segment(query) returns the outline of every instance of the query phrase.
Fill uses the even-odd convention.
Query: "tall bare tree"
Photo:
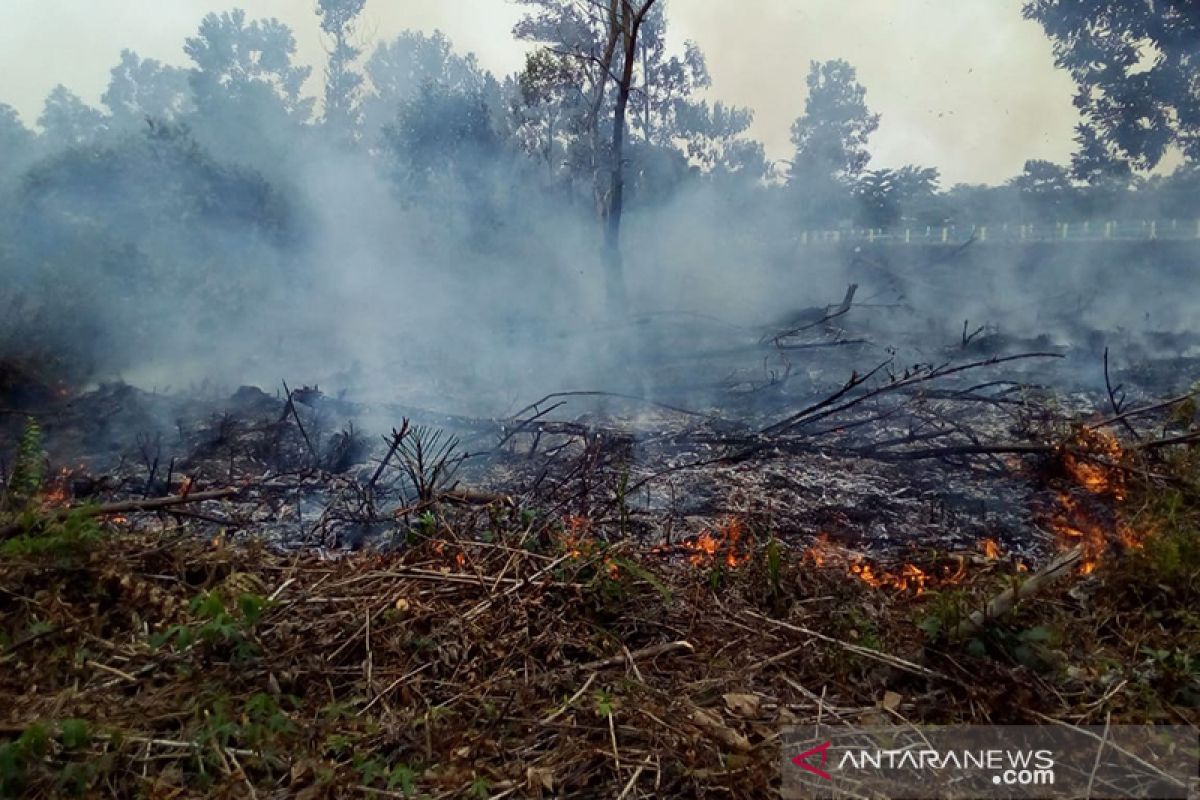
[[[517,38],[542,43],[548,53],[562,61],[561,78],[575,82],[578,117],[575,134],[587,147],[575,149],[586,163],[592,178],[593,195],[603,231],[603,244],[609,311],[620,314],[625,308],[625,287],[620,238],[624,206],[625,172],[624,152],[627,135],[630,97],[635,88],[635,73],[638,63],[641,31],[658,0],[519,0],[533,9],[515,26]],[[611,131],[606,136],[603,124],[611,112]],[[538,63],[544,76],[545,61]]]

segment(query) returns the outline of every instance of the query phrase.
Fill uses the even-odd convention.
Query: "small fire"
[[[912,564],[905,564],[896,572],[879,572],[870,564],[864,561],[856,561],[850,565],[850,574],[875,588],[889,588],[904,592],[911,592],[917,595],[924,593],[928,577],[924,571]]]
[[[1081,429],[1061,455],[1061,464],[1073,485],[1056,490],[1055,508],[1049,516],[1049,525],[1067,546],[1083,545],[1083,555],[1080,570],[1085,575],[1095,570],[1100,558],[1109,548],[1110,541],[1115,538],[1129,546],[1138,546],[1143,537],[1118,520],[1119,509],[1127,494],[1124,471],[1120,466],[1125,452],[1114,434],[1101,429]]]
[[[567,555],[572,558],[579,558],[583,556],[586,548],[585,540],[588,536],[590,529],[590,520],[581,516],[569,515],[564,518],[565,530],[560,537],[560,543]]]
[[[64,467],[57,472],[41,495],[41,504],[46,508],[65,506],[71,498],[70,488],[71,471]]]
[[[735,568],[746,562],[750,558],[744,539],[744,525],[737,517],[726,517],[715,526],[715,532],[706,530],[694,538],[683,542],[683,549],[688,552],[688,560],[693,566],[700,567],[711,565],[719,559],[728,567]]]
[[[827,534],[821,533],[816,536],[815,542],[804,552],[803,559],[811,561],[814,566],[819,568],[834,567],[845,569],[846,574],[874,588],[884,588],[911,593],[918,595],[923,594],[930,579],[926,572],[915,565],[906,563],[894,571],[885,571],[867,561],[863,556],[842,550],[830,542]]]
[[[984,556],[989,560],[998,560],[1001,554],[1000,547],[994,539],[988,538],[982,541],[981,546]]]
[[[823,533],[818,533],[813,544],[806,550],[803,556],[804,559],[811,560],[816,567],[823,567],[830,560],[833,555],[833,547],[829,542],[828,534]]]

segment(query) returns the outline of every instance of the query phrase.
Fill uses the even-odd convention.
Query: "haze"
[[[714,82],[710,96],[755,109],[756,119],[750,133],[762,141],[773,160],[790,157],[789,128],[804,106],[804,78],[811,60],[845,58],[856,66],[872,109],[884,115],[871,146],[874,167],[916,163],[940,168],[946,186],[959,182],[1001,182],[1018,173],[1026,159],[1041,158],[1063,163],[1069,158],[1075,117],[1070,77],[1053,67],[1049,42],[1036,24],[1023,20],[1016,0],[905,0],[901,2],[854,0],[673,0],[668,8],[673,46],[693,38],[706,54]],[[308,91],[318,95],[324,51],[312,3],[305,0],[190,0],[150,3],[139,0],[5,0],[0,10],[0,101],[12,104],[32,126],[46,94],[60,82],[95,105],[123,47],[174,65],[189,65],[181,47],[205,13],[240,7],[252,18],[276,16],[293,28],[300,46],[299,60],[315,67]],[[526,46],[510,37],[521,8],[503,0],[369,0],[365,14],[368,45],[389,40],[404,29],[445,31],[460,52],[475,51],[483,66],[501,76],[519,69]]]

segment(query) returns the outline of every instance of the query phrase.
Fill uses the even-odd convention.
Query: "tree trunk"
[[[627,302],[620,238],[623,210],[624,178],[624,147],[626,128],[626,119],[637,53],[636,49],[639,30],[644,18],[656,0],[648,0],[635,12],[631,0],[621,0],[622,11],[620,21],[624,55],[612,131],[612,174],[604,241],[604,254],[608,311],[612,317],[626,314]]]

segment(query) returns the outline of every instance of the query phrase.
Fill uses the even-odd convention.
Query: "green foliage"
[[[44,725],[34,724],[25,729],[15,741],[0,744],[0,795],[7,797],[20,797],[28,782],[28,772],[33,763],[45,756],[49,747],[50,735],[49,731]]]
[[[594,693],[595,714],[598,716],[606,719],[612,715],[615,707],[614,697],[611,692],[604,690],[599,690]]]
[[[394,766],[387,776],[387,790],[398,790],[407,797],[415,796],[415,782],[418,772],[407,764],[402,763]]]
[[[918,625],[930,641],[937,641],[953,630],[971,614],[972,598],[964,590],[958,589],[928,592],[924,616],[919,620]]]
[[[479,800],[488,800],[491,794],[491,785],[489,781],[481,776],[477,776],[472,783],[469,792],[470,796]]]
[[[1200,97],[1195,88],[1196,71],[1200,64],[1195,45],[1200,33],[1200,18],[1191,2],[1133,3],[1122,0],[1026,0],[1022,9],[1026,18],[1039,22],[1053,43],[1056,65],[1069,71],[1078,86],[1075,102],[1085,124],[1114,156],[1125,157],[1141,168],[1152,169],[1175,144],[1192,158],[1200,154]]]
[[[233,659],[239,662],[251,660],[258,655],[258,648],[250,637],[269,603],[268,599],[249,593],[240,594],[231,608],[219,588],[196,595],[189,603],[189,611],[197,621],[191,624],[176,624],[151,637],[150,642],[154,647],[162,647],[170,644],[177,650],[186,650],[199,643],[211,646],[218,645],[230,648]]]
[[[69,719],[60,723],[60,740],[65,750],[79,750],[88,746],[91,740],[91,731],[87,721],[79,719]]]
[[[62,566],[71,566],[87,555],[101,538],[102,532],[95,519],[85,507],[70,511],[65,517],[48,521],[33,512],[25,512],[18,521],[22,528],[22,533],[0,544],[0,557],[25,558],[35,559],[44,558],[54,559]]]
[[[14,465],[8,482],[9,506],[19,507],[32,501],[36,496],[42,484],[44,476],[44,456],[42,450],[42,435],[39,425],[33,417],[28,417],[19,443]]]

